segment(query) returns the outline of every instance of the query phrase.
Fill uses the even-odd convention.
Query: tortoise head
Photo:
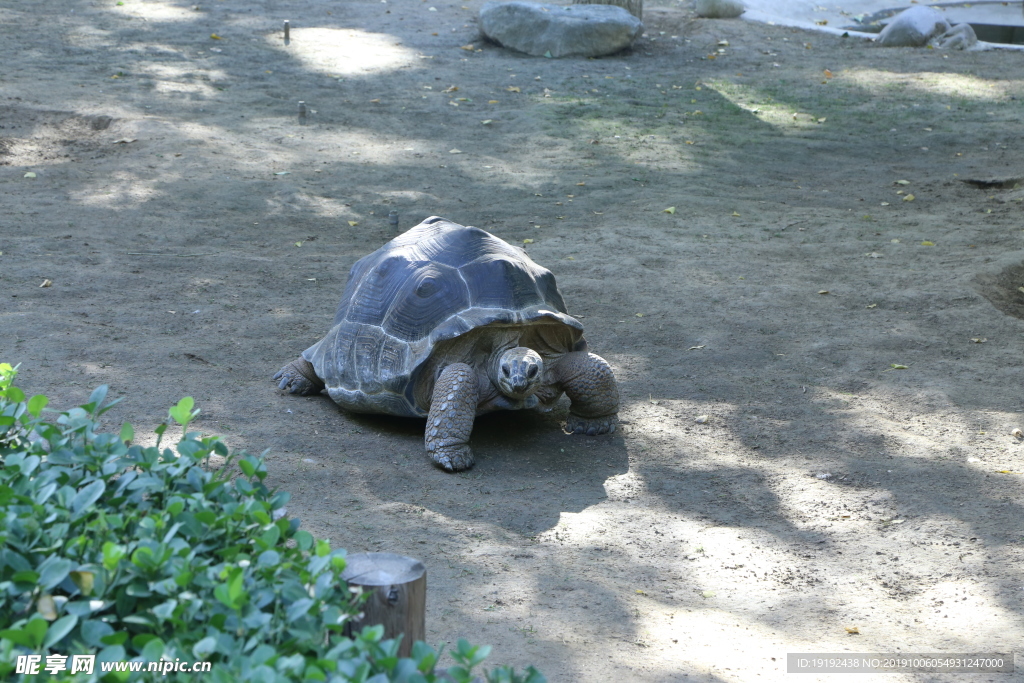
[[[543,360],[537,352],[525,347],[516,347],[505,351],[498,356],[493,378],[496,387],[507,397],[518,400],[522,400],[532,395],[540,388],[543,375]]]

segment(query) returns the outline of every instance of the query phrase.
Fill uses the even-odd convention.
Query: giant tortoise
[[[354,263],[332,326],[327,335],[274,375],[281,389],[306,396],[326,389],[333,400],[349,411],[426,418],[425,446],[435,464],[449,471],[465,470],[475,463],[468,443],[475,416],[497,410],[538,409],[546,412],[564,392],[571,401],[567,431],[592,435],[614,432],[617,422],[618,394],[612,370],[604,359],[588,351],[581,322],[568,314],[551,272],[532,261],[525,252],[478,228],[461,225],[433,216]]]

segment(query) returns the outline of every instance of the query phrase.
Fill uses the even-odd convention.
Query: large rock
[[[481,30],[486,37],[506,47],[536,56],[564,57],[569,56],[591,57],[612,54],[629,46],[643,31],[643,23],[622,7],[594,4],[562,6],[512,0],[505,2],[488,2],[481,8],[479,17]]]
[[[613,5],[622,7],[628,11],[634,16],[642,21],[643,17],[643,0],[573,0],[572,4],[598,4]]]
[[[743,14],[746,8],[742,0],[697,0],[695,8],[698,16],[706,18],[735,18]]]
[[[950,30],[951,26],[940,11],[926,6],[916,6],[908,9],[895,16],[891,22],[882,30],[876,41],[879,45],[890,47],[922,47],[935,37],[940,36]]]

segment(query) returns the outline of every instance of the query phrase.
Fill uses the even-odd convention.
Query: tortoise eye
[[[538,367],[534,365],[529,370],[527,374],[528,378],[532,378],[536,376],[538,372]]]
[[[506,377],[510,377],[510,371],[508,366],[502,366],[502,371],[504,376]]]

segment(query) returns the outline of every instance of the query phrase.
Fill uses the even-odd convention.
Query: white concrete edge
[[[874,41],[879,34],[872,32],[857,31],[818,25],[812,21],[796,19],[790,19],[754,10],[747,10],[740,18],[744,20],[779,26],[785,26],[834,35],[841,36],[845,34],[851,37]],[[1024,51],[1024,45],[1019,45],[978,41],[976,45],[966,51],[985,51],[997,49]]]

